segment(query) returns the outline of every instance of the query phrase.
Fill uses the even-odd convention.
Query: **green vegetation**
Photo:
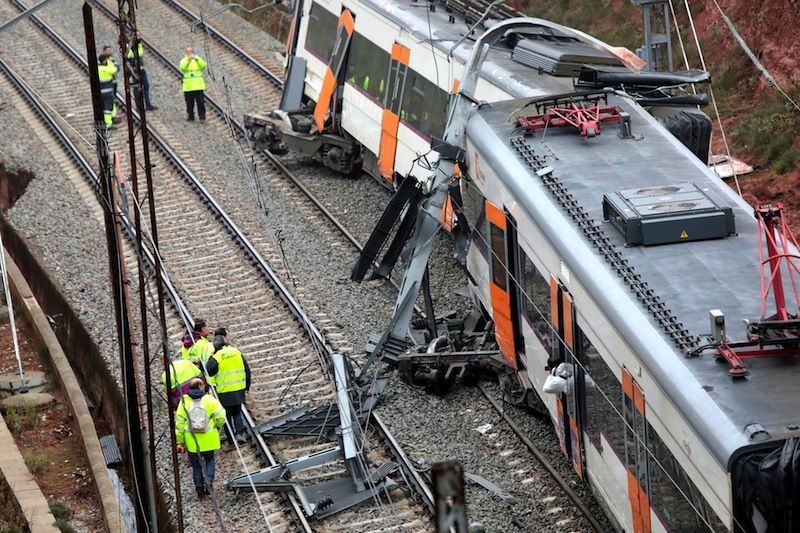
[[[41,416],[35,406],[26,405],[17,407],[13,406],[8,408],[5,415],[5,421],[11,431],[18,431],[26,427],[34,427],[39,423]]]
[[[29,470],[33,475],[37,475],[43,472],[45,468],[50,464],[50,462],[46,455],[38,451],[32,450],[24,453],[24,461]]]
[[[53,525],[59,528],[62,533],[73,533],[76,531],[73,526],[67,521],[72,515],[72,511],[66,504],[52,499],[49,503],[49,507],[51,512],[56,519],[55,523]]]
[[[738,121],[732,128],[732,135],[737,147],[746,150],[758,159],[758,163],[773,170],[776,174],[784,174],[794,169],[800,161],[800,145],[797,140],[800,135],[800,114],[787,102],[782,97],[775,95],[770,95],[764,98],[757,111],[742,113]]]
[[[16,523],[7,521],[0,518],[0,533],[23,533],[24,529]]]

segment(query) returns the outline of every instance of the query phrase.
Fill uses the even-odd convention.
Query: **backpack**
[[[207,431],[209,427],[209,418],[206,410],[201,397],[201,399],[193,399],[192,404],[188,411],[189,428],[191,433],[202,433]]]

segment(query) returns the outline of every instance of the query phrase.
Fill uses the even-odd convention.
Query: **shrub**
[[[42,453],[37,451],[29,451],[24,454],[24,461],[30,472],[34,475],[40,474],[50,463],[46,456]]]

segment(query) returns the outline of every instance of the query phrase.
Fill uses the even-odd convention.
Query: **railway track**
[[[192,161],[191,151],[184,148],[178,135],[170,131],[157,116],[149,115],[148,120],[164,137],[155,136],[157,144],[161,143],[168,150],[172,147],[173,156],[165,155],[159,147],[160,158],[157,168],[177,168],[171,182],[195,183],[188,188],[184,186],[175,189],[159,190],[156,198],[159,211],[174,214],[163,218],[161,224],[179,225],[186,214],[181,202],[196,198],[198,191],[206,204],[211,196],[202,186],[200,178],[192,174],[192,169],[202,166]],[[165,265],[175,273],[175,286],[169,290],[177,312],[169,324],[170,339],[175,344],[183,333],[181,321],[177,317],[182,313],[188,317],[188,309],[203,308],[196,304],[212,291],[205,283],[210,280],[221,281],[242,288],[234,294],[243,298],[249,297],[256,284],[250,284],[251,278],[242,273],[248,269],[242,265],[231,269],[231,276],[224,280],[216,280],[213,272],[196,272],[184,277],[183,273],[195,263],[187,258],[180,258],[178,252],[174,251],[168,258],[165,252]],[[260,320],[231,321],[226,315],[225,324],[234,334],[234,340],[250,357],[251,365],[255,359],[261,370],[274,369],[275,362],[264,354],[280,351],[294,359],[312,362],[314,355],[311,351],[298,351],[297,346],[302,344],[302,337],[293,336],[292,328],[277,328],[278,339],[264,338],[263,330],[272,326],[271,319],[266,313]],[[287,177],[287,187],[292,188],[297,202],[307,213],[316,215],[320,212],[337,226],[337,232],[344,234],[352,246],[360,249],[360,244],[325,206],[323,202],[315,197],[296,176],[293,185],[288,185],[291,173],[279,159],[262,154],[262,162]],[[249,452],[246,459],[249,464],[254,465],[289,459],[301,454],[309,453],[324,446],[311,440],[293,442],[291,448],[285,448],[283,443],[271,452],[266,443],[255,438],[256,447]],[[282,391],[280,378],[277,386],[262,392],[250,402],[254,412],[247,417],[251,427],[258,421],[282,412],[283,407],[271,408],[276,393]],[[57,108],[78,110],[69,121],[77,128],[83,123],[83,136],[91,139],[91,130],[85,126],[91,123],[91,111],[86,103],[84,110],[77,102],[60,102],[57,91],[42,95],[59,102]],[[322,530],[335,530],[346,531],[357,523],[358,530],[379,529],[383,528],[380,516],[371,516],[366,519],[356,519],[352,522],[351,517],[340,515],[341,520],[334,520],[322,526]],[[209,116],[208,124],[224,132],[231,126],[238,134],[244,134],[237,121],[226,115],[226,110],[211,97],[208,102],[214,114]],[[282,502],[277,498],[278,502],[268,501],[271,517],[275,517],[278,528],[288,525],[305,527],[297,516],[298,507],[295,503],[295,511],[287,513],[277,510]],[[183,253],[193,240],[186,235],[192,232],[190,228],[181,228],[182,234],[171,239],[162,227],[162,248],[168,246]],[[375,416],[373,426],[383,442],[388,442],[388,450],[398,462],[403,463],[404,456],[398,445],[391,446],[392,438],[382,421]],[[177,77],[177,73],[167,57],[151,46],[149,51],[158,60],[148,62],[148,69],[159,69],[162,75]],[[339,349],[348,347],[337,339],[332,342],[327,341],[338,336],[335,331],[323,333],[318,330],[310,334],[312,343],[330,353],[330,343]],[[398,527],[424,528],[425,524],[411,518],[421,511],[418,505],[406,507],[402,501],[399,514],[402,520],[404,513],[410,521]],[[223,232],[209,232],[203,240],[209,239],[216,243],[231,238],[227,235],[240,234],[233,221],[228,220]],[[240,251],[239,256],[250,256],[249,261],[254,263],[259,271],[258,251],[273,249],[263,238],[251,249],[241,253],[242,245],[235,245]],[[250,58],[231,52],[229,60],[238,62],[241,69],[251,69],[256,73],[259,69],[247,64],[256,56],[248,54]],[[301,379],[304,386],[313,387],[324,382],[324,375],[310,373]],[[110,22],[114,14],[99,0],[90,0]],[[274,251],[262,258],[265,265],[281,263],[280,254]],[[319,398],[320,394],[311,387],[309,395],[288,396],[291,401],[302,402],[306,398]],[[413,468],[407,465],[407,475],[420,486],[416,489],[424,493],[424,486]],[[292,307],[285,299],[275,307],[265,304],[264,309],[277,309],[280,305]],[[386,452],[373,457],[377,463],[389,456]],[[284,376],[283,383],[288,372],[284,367],[275,372]],[[269,76],[263,76],[264,81],[277,89],[278,85],[269,81]],[[259,274],[262,280],[269,277],[262,269]],[[279,283],[282,277],[279,272],[272,272]],[[325,321],[325,317],[315,317],[318,324]],[[135,259],[131,248],[128,252],[129,259]],[[213,221],[206,218],[206,225],[215,225]],[[216,217],[223,209],[217,204],[217,212]],[[226,308],[235,308],[236,304],[222,306]],[[223,497],[222,506],[230,503]],[[95,17],[95,25],[99,23],[101,17]],[[176,160],[182,160],[183,164],[175,164]],[[292,323],[282,321],[281,326]],[[269,98],[277,98],[277,92]],[[159,17],[167,14],[159,12]],[[167,198],[176,200],[170,203]],[[220,480],[225,474],[221,471]],[[285,332],[287,337],[280,337]],[[423,496],[424,501],[430,496]],[[267,345],[263,351],[258,350]],[[186,300],[180,298],[181,293]],[[214,320],[212,316],[205,317]]]
[[[199,180],[156,132],[152,131],[157,152],[154,158],[157,168],[170,170],[159,172],[156,199],[159,212],[174,214],[161,217],[162,253],[165,266],[175,274],[175,285],[171,291],[176,309],[185,314],[192,308],[203,308],[202,299],[209,294],[216,295],[215,309],[225,311],[225,316],[207,316],[211,321],[224,322],[243,351],[248,354],[255,381],[250,402],[252,410],[250,422],[277,415],[291,405],[330,397],[330,387],[323,368],[315,363],[320,355],[328,355],[331,350],[325,338],[282,284],[279,277],[203,187]],[[348,530],[355,522],[361,530],[385,528],[387,516],[391,525],[424,531],[426,522],[418,519],[425,514],[401,492],[396,491],[390,512],[366,517],[356,509],[330,519],[332,529]],[[46,88],[38,93],[56,109],[71,109],[74,113],[67,120],[72,129],[70,133],[62,132],[62,144],[73,142],[75,137],[91,138],[91,114],[88,104],[74,95],[54,94],[44,79],[36,79]],[[85,84],[85,74],[74,49],[61,40],[58,48],[69,57],[59,83]],[[23,77],[35,77],[36,60],[27,52],[36,47],[29,41],[17,48],[11,47],[5,55],[17,65],[28,66],[28,71],[21,67]],[[301,520],[281,510],[281,498],[266,496],[265,501],[277,531]],[[280,446],[275,455],[283,461],[316,449],[315,439],[300,439],[290,447]],[[187,251],[198,236],[215,244],[215,253],[193,255]],[[314,362],[283,398],[286,404],[276,402],[288,380],[301,368]],[[177,313],[168,328],[170,339],[176,344],[183,332]],[[93,156],[91,147],[84,144],[77,149],[85,158]],[[48,33],[49,43],[36,43],[47,47],[60,40],[51,29]],[[186,206],[195,204],[199,192],[204,207],[187,212]],[[271,452],[261,445],[252,455],[269,456]],[[387,456],[392,451],[375,451],[376,456]],[[407,476],[416,476],[414,469],[407,465]],[[47,32],[45,24],[38,20],[38,28]],[[332,474],[310,472],[317,477]],[[227,474],[222,467],[220,479]],[[227,498],[222,496],[223,508]]]

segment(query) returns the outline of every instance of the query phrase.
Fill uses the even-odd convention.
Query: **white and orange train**
[[[505,14],[468,9],[461,3],[398,3],[374,0],[305,0],[296,5],[289,71],[281,111],[247,117],[255,140],[272,149],[297,149],[314,154],[329,167],[349,173],[361,168],[398,186],[392,206],[397,218],[387,217],[358,276],[372,263],[398,217],[417,216],[415,224],[406,224],[412,251],[392,324],[375,345],[375,353],[412,365],[440,364],[448,358],[405,350],[410,317],[445,198],[453,198],[460,233],[469,239],[464,261],[475,300],[494,325],[499,363],[542,403],[557,428],[561,448],[619,530],[633,533],[719,531],[770,533],[800,531],[800,390],[797,385],[800,326],[798,301],[789,306],[787,292],[798,285],[796,260],[797,249],[778,207],[768,205],[755,211],[707,169],[708,121],[694,106],[699,97],[680,97],[659,87],[707,79],[700,73],[634,73],[624,68],[632,62],[625,54],[578,31],[537,19],[488,20]],[[429,347],[453,349],[446,333]],[[404,238],[388,247],[398,253]]]

